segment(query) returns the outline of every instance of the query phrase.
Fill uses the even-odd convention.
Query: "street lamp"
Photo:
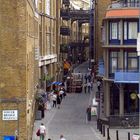
[[[138,95],[139,101],[139,112],[140,110],[140,13],[139,14],[139,31],[137,41],[137,53],[139,60],[138,59],[139,63],[139,67],[138,65],[139,69],[139,91]],[[139,9],[140,7],[140,0],[139,2]],[[139,119],[139,126],[140,124],[140,117]],[[140,129],[139,132],[140,134]],[[140,8],[139,11],[140,12]]]

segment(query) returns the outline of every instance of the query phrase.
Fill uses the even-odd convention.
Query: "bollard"
[[[97,118],[97,129],[99,129],[99,120]]]
[[[130,132],[128,132],[128,140],[130,140]]]
[[[101,131],[101,123],[99,119],[99,131]]]
[[[103,125],[103,137],[105,137],[105,125]]]
[[[102,135],[102,124],[101,122],[100,131]]]
[[[116,130],[116,140],[119,140],[118,130]]]
[[[110,140],[109,129],[108,127],[107,130],[107,140]]]

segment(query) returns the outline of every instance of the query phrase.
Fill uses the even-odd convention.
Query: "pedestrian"
[[[88,93],[90,93],[91,87],[91,83],[89,81],[87,84],[88,89]]]
[[[61,88],[59,92],[59,93],[60,98],[61,102],[64,96],[64,92],[62,88]]]
[[[66,140],[62,134],[60,136],[60,140]]]
[[[101,83],[99,79],[97,82],[97,87],[99,92],[100,90]]]
[[[86,117],[88,122],[91,121],[91,106],[90,104],[86,111]]]
[[[46,132],[46,128],[42,122],[39,128],[40,132],[40,140],[44,140],[45,138]]]
[[[87,83],[84,83],[83,86],[85,94],[86,94],[87,90]]]
[[[58,96],[54,93],[52,96],[53,106],[54,107],[56,107],[57,97]]]
[[[87,83],[87,74],[84,75],[85,83]]]
[[[60,95],[58,93],[57,97],[56,101],[57,100],[58,109],[60,109],[61,99],[60,100]]]
[[[87,77],[89,83],[91,80],[91,74],[89,73]]]
[[[38,110],[42,111],[41,112],[41,117],[44,118],[45,114],[44,109],[45,111],[45,106],[43,102],[44,101],[40,102],[39,101]]]
[[[93,81],[89,82],[91,83],[91,90],[93,90]]]

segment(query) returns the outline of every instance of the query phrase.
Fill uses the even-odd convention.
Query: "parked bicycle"
[[[121,122],[121,127],[123,128],[127,128],[131,127],[129,120],[129,118],[123,118]]]

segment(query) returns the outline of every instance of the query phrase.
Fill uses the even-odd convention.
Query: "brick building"
[[[38,15],[35,10],[35,3],[30,0],[24,1],[26,0],[13,0],[15,1],[8,0],[4,1],[0,0],[0,47],[1,48],[0,53],[0,118],[0,140],[4,136],[13,136],[18,135],[20,140],[24,140],[31,139],[31,134],[34,115],[34,105],[35,103],[34,98],[36,91],[36,86],[38,83],[38,48],[39,44],[38,39]],[[7,110],[12,110],[10,111]]]

